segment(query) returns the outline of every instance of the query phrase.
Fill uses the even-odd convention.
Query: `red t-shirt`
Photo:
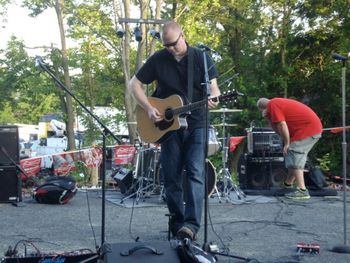
[[[270,118],[271,122],[275,124],[282,121],[285,121],[288,127],[290,135],[290,140],[291,142],[304,139],[311,136],[322,133],[322,124],[319,118],[313,110],[304,104],[292,99],[276,98],[271,99],[267,106],[267,113]]]

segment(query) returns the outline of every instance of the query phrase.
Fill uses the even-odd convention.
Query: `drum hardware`
[[[216,128],[211,125],[210,125],[208,129],[208,156],[212,156],[213,155],[219,151],[221,147],[221,143],[218,139],[217,136],[217,132]]]
[[[243,110],[241,109],[231,109],[225,108],[221,108],[219,109],[214,109],[209,111],[212,112],[224,113],[228,112],[240,112]]]
[[[238,125],[236,124],[231,124],[225,123],[221,123],[219,124],[214,124],[211,126],[221,126],[234,127]]]
[[[125,200],[135,197],[136,204],[138,204],[140,200],[146,197],[151,195],[154,191],[155,187],[155,176],[157,161],[158,153],[158,149],[154,148],[146,148],[141,145],[137,151],[136,158],[137,156],[135,167],[136,167],[135,171],[133,175],[135,181],[132,185],[128,191],[129,194],[120,201],[121,205]]]
[[[221,112],[222,114],[222,122],[223,132],[222,143],[223,147],[222,152],[222,167],[219,171],[219,178],[224,180],[223,181],[223,185],[222,189],[219,189],[223,192],[222,193],[218,195],[219,201],[221,204],[221,197],[225,198],[226,202],[231,201],[229,197],[231,190],[234,190],[239,200],[244,199],[245,199],[245,195],[243,191],[235,184],[231,178],[231,174],[227,166],[228,148],[228,143],[226,135],[226,126],[230,126],[226,124],[226,117],[225,113],[228,112],[239,112],[243,110],[234,109],[220,108],[222,109],[215,110],[211,110],[211,112]],[[215,188],[217,192],[218,192],[218,189],[216,185]]]
[[[215,191],[218,195],[218,191],[216,186],[217,178],[216,168],[215,167],[209,159],[208,161],[208,172],[207,176],[208,176],[207,180],[208,197],[212,197],[210,196],[214,194]],[[158,184],[160,187],[160,192],[159,201],[166,201],[166,196],[164,184],[163,184],[161,179],[157,179]],[[187,185],[186,178],[186,171],[184,168],[183,173],[183,198],[186,203],[187,197],[187,195],[185,190]],[[161,177],[161,166],[157,173],[159,178]]]

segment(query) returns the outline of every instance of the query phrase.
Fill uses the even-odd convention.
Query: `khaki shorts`
[[[286,156],[285,157],[285,164],[286,168],[300,169],[304,169],[307,158],[307,156],[309,152],[321,137],[321,134],[316,134],[305,139],[297,141],[295,141],[291,143]]]

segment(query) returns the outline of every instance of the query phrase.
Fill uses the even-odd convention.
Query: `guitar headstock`
[[[222,102],[233,101],[237,101],[235,100],[239,97],[237,96],[243,96],[245,95],[239,92],[234,89],[233,90],[227,91],[226,91],[221,95],[219,97],[219,101]]]

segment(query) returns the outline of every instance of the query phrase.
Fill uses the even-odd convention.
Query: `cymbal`
[[[231,109],[225,108],[222,108],[218,109],[214,109],[209,111],[212,112],[216,112],[220,113],[227,112],[240,112],[243,110],[241,109]]]
[[[233,127],[238,125],[236,124],[232,124],[224,123],[220,123],[218,124],[212,124],[212,126],[226,126]]]

